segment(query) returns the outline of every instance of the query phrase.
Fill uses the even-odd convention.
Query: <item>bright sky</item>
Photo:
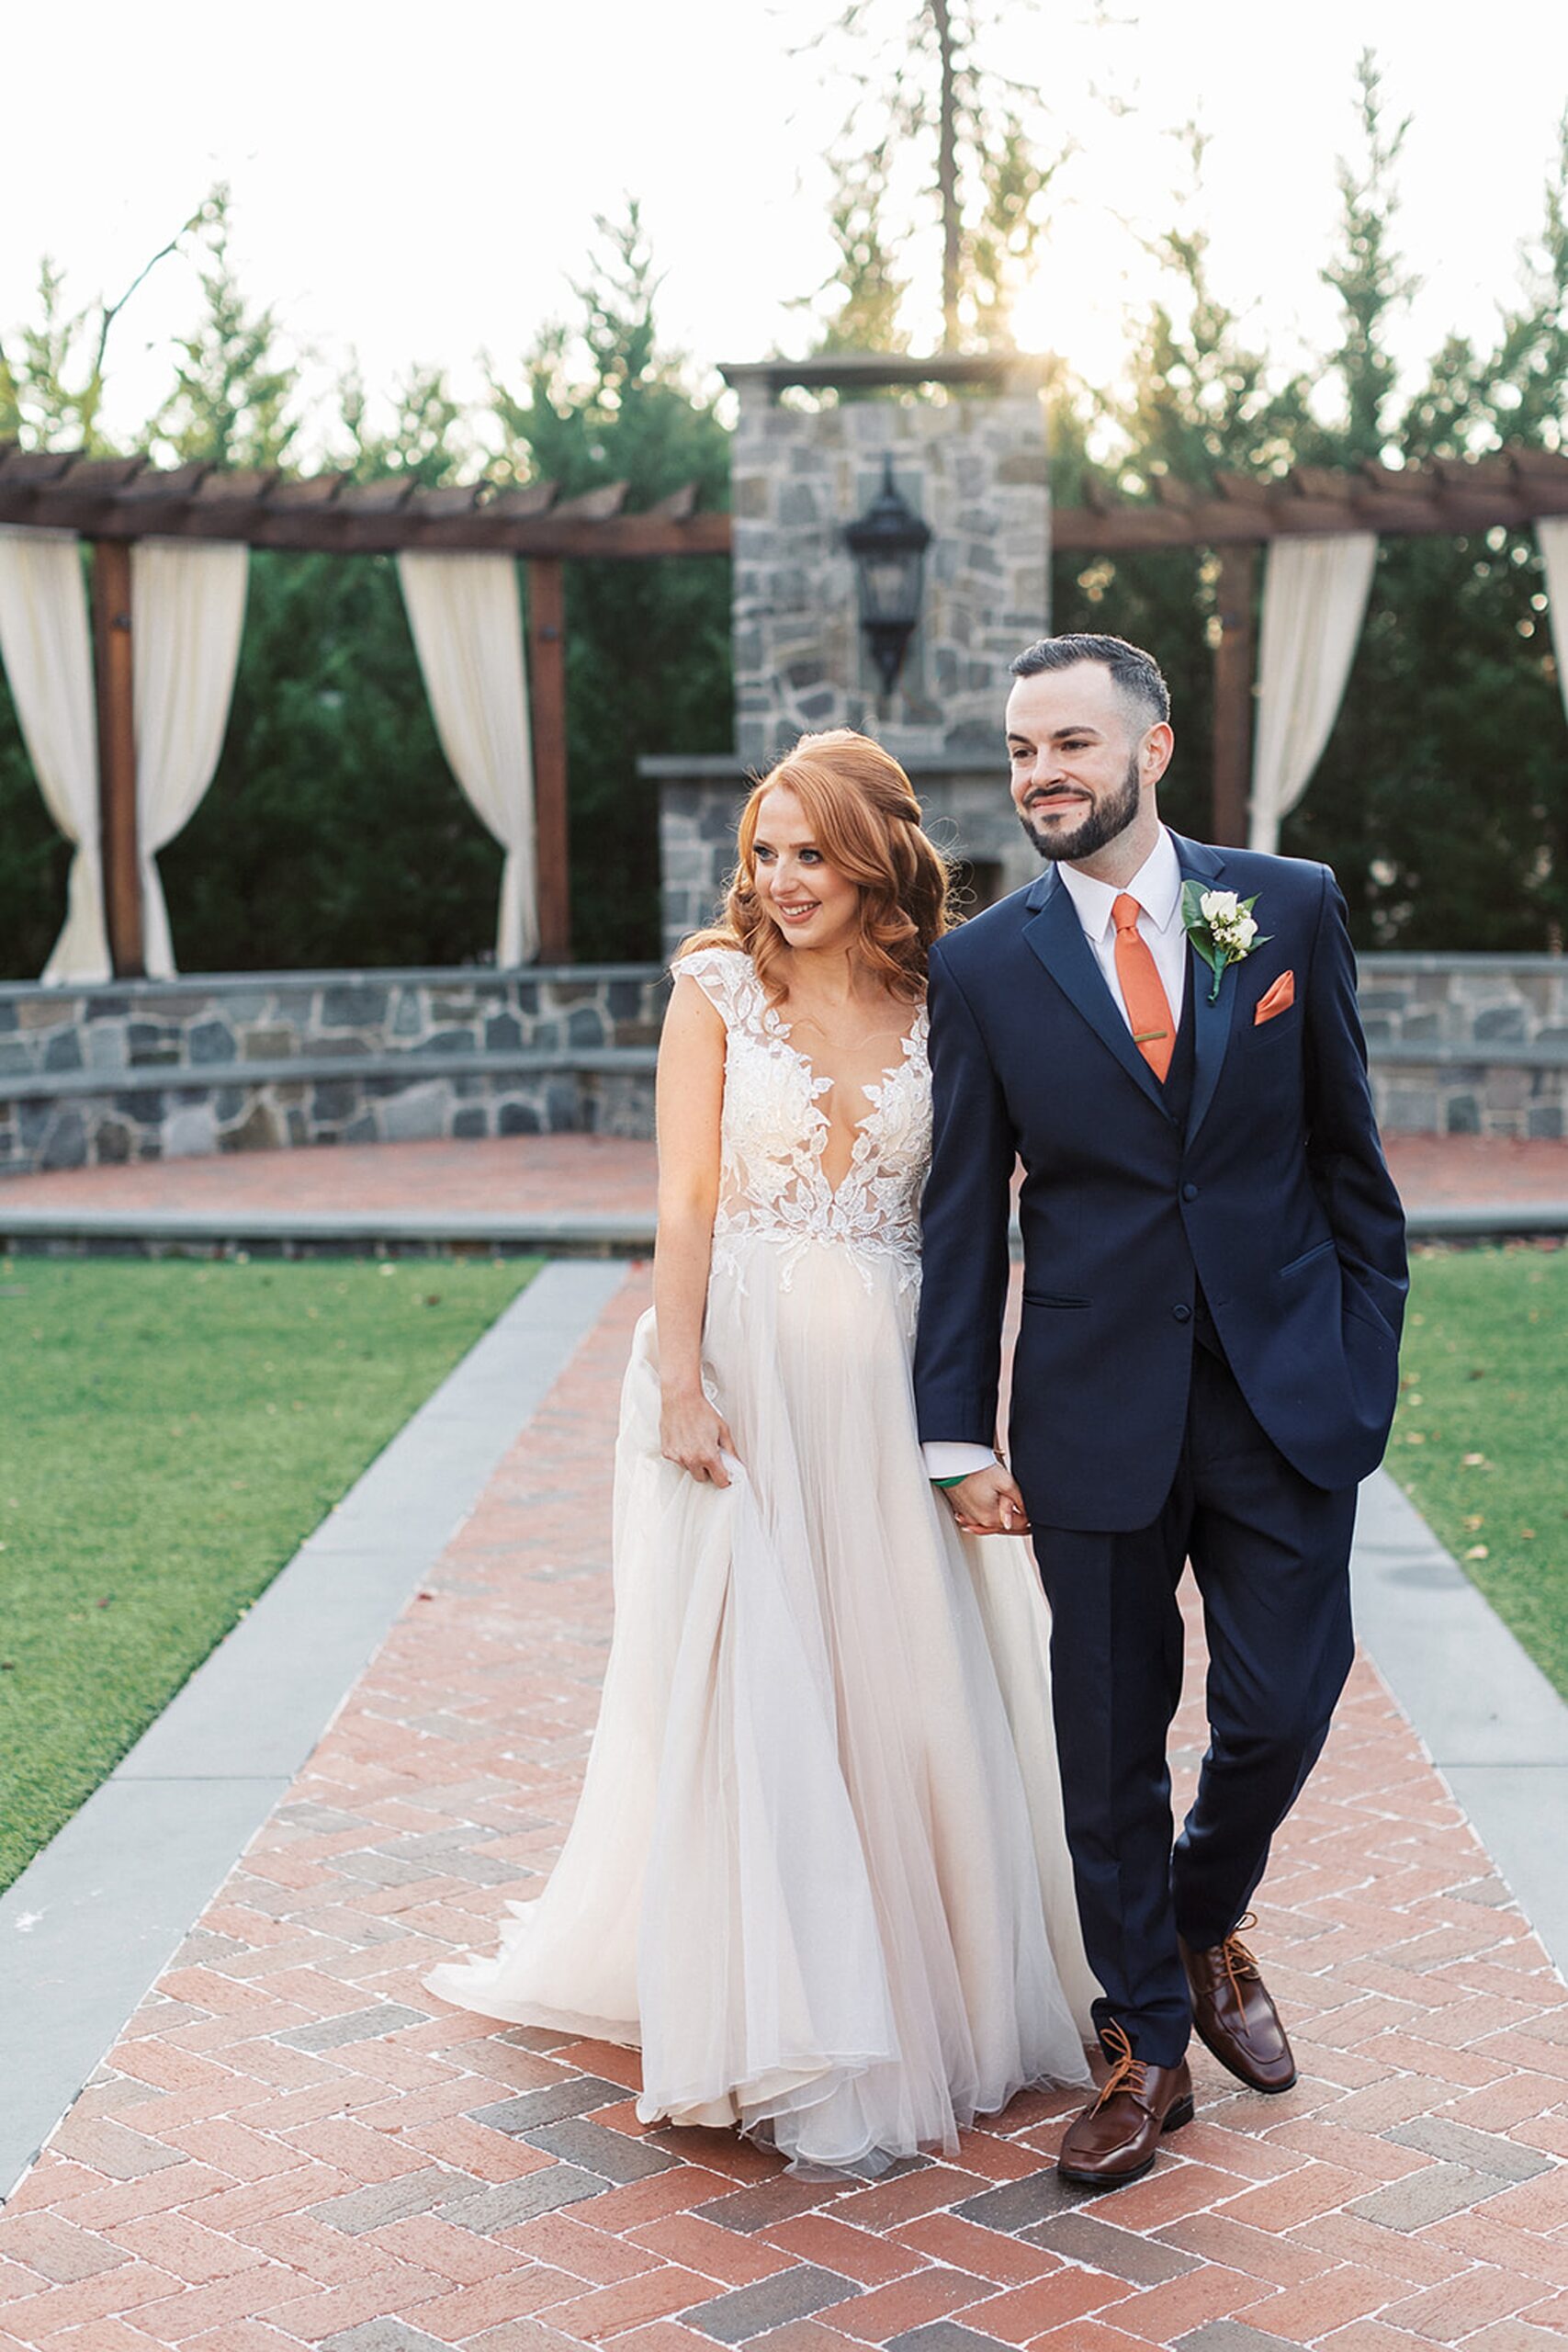
[[[804,347],[807,324],[787,304],[828,274],[822,150],[844,110],[844,84],[825,84],[821,60],[789,52],[838,8],[839,0],[456,0],[434,9],[399,0],[290,0],[183,11],[81,0],[63,38],[60,13],[0,1],[0,81],[7,100],[0,161],[0,337],[30,315],[40,254],[65,266],[73,300],[118,294],[219,177],[234,189],[236,259],[253,301],[270,300],[319,379],[332,378],[355,350],[372,393],[416,360],[446,365],[463,396],[480,390],[479,353],[512,361],[546,319],[570,311],[595,215],[639,193],[665,276],[664,334],[703,364]],[[1090,0],[1008,0],[1005,58],[1085,148],[1066,178],[1050,243],[1020,322],[1035,347],[1061,349],[1091,379],[1114,367],[1128,303],[1153,283],[1134,232],[1168,222],[1185,168],[1170,130],[1198,116],[1211,134],[1205,205],[1219,291],[1255,313],[1258,334],[1284,359],[1330,327],[1331,302],[1316,281],[1335,216],[1334,159],[1351,138],[1352,63],[1366,43],[1380,52],[1392,107],[1415,115],[1404,176],[1403,245],[1425,282],[1406,349],[1417,358],[1453,326],[1483,335],[1516,281],[1518,243],[1538,229],[1556,119],[1568,96],[1568,12],[1560,0],[1523,0],[1450,33],[1426,0],[1110,0],[1123,27],[1090,28]],[[110,420],[132,432],[168,384],[167,342],[194,316],[197,290],[187,264],[164,263],[115,330]],[[1094,83],[1134,102],[1115,119],[1089,94]]]

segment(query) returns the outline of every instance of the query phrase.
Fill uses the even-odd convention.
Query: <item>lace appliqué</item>
[[[720,1013],[727,1029],[719,1202],[714,1228],[714,1264],[743,1282],[742,1245],[762,1240],[781,1252],[780,1279],[786,1288],[801,1254],[814,1243],[847,1248],[869,1285],[872,1261],[893,1261],[901,1292],[919,1281],[919,1204],[931,1149],[931,1119],[926,1013],[921,1008],[904,1044],[903,1060],[864,1091],[869,1108],[855,1133],[849,1167],[836,1187],[829,1183],[822,1163],[830,1126],[818,1099],[831,1088],[790,1041],[786,1023],[769,1001],[749,957],[737,949],[702,949],[682,960],[677,969],[698,982]]]

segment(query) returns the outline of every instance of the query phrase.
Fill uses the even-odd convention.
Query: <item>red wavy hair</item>
[[[829,865],[860,890],[857,951],[868,969],[896,996],[915,1002],[924,996],[929,947],[950,925],[951,875],[941,854],[922,829],[920,806],[904,769],[880,744],[853,729],[840,729],[804,735],[754,786],[742,811],[738,831],[739,863],[730,879],[719,923],[683,941],[678,957],[703,946],[739,947],[750,956],[768,996],[776,1003],[785,996],[791,949],[765,909],[756,883],[754,847],[761,800],[773,788],[788,789],[799,801],[815,845]]]

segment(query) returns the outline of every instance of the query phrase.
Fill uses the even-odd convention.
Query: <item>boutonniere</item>
[[[1243,960],[1266,941],[1269,935],[1261,934],[1251,911],[1257,903],[1256,896],[1242,901],[1235,891],[1204,890],[1199,883],[1188,879],[1182,888],[1182,915],[1184,929],[1196,953],[1212,969],[1213,976],[1209,1002],[1217,1001],[1222,976],[1227,965]]]

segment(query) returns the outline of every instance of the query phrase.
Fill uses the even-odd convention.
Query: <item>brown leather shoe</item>
[[[1136,2059],[1123,2030],[1111,2024],[1104,2031],[1115,2060],[1111,2072],[1093,2103],[1069,2125],[1058,2155],[1058,2172],[1068,2182],[1106,2190],[1126,2185],[1146,2174],[1153,2167],[1160,2136],[1191,2121],[1194,2112],[1190,2073],[1185,2059],[1174,2067],[1155,2066]]]
[[[1296,2081],[1296,2067],[1288,2037],[1251,1952],[1240,1939],[1240,1930],[1256,1924],[1249,1912],[1221,1945],[1196,1951],[1179,1938],[1179,1946],[1192,1997],[1194,2028],[1202,2042],[1222,2064],[1255,2091],[1273,2095],[1288,2090]]]

